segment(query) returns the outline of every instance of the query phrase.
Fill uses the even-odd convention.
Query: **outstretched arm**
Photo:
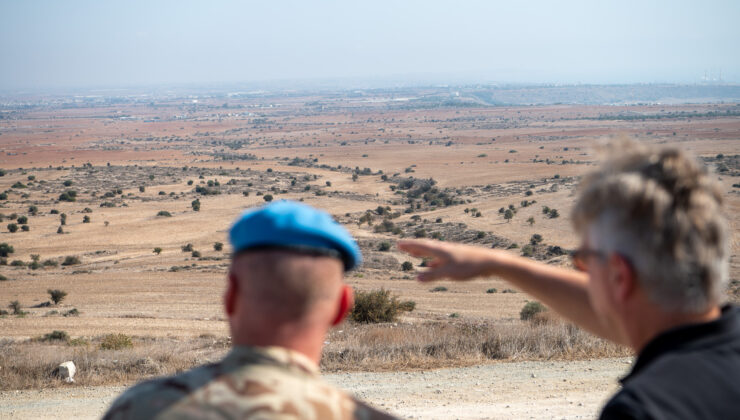
[[[416,257],[431,257],[429,264],[430,269],[419,274],[419,281],[426,282],[446,278],[456,280],[466,280],[478,277],[498,276],[541,301],[567,319],[595,334],[616,342],[621,342],[618,336],[600,323],[590,303],[587,290],[588,276],[584,273],[551,266],[513,255],[503,251],[472,246],[427,240],[405,240],[398,243],[400,249]]]

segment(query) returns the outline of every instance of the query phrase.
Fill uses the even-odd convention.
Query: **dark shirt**
[[[649,342],[639,355],[630,374],[621,380],[623,387],[606,405],[601,414],[601,420],[622,419],[740,419],[740,307],[724,306],[720,318],[711,322],[682,326],[662,333]]]

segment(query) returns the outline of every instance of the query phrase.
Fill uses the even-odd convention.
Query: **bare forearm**
[[[584,273],[551,266],[499,251],[490,251],[490,258],[484,269],[485,275],[500,277],[544,303],[565,318],[585,329],[595,334],[613,341],[620,342],[618,336],[604,327],[599,321],[589,300],[587,288],[588,276]]]

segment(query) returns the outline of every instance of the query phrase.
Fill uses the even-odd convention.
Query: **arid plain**
[[[413,107],[395,95],[378,92],[371,95],[307,94],[170,97],[113,101],[97,98],[58,99],[27,106],[6,106],[0,115],[0,191],[6,195],[0,202],[0,241],[14,248],[0,267],[0,305],[10,313],[0,316],[0,390],[63,386],[44,373],[63,360],[81,359],[78,386],[128,383],[153,375],[171,373],[219,357],[228,346],[228,331],[220,301],[229,257],[227,231],[231,222],[243,209],[264,204],[267,198],[300,200],[328,211],[356,236],[365,256],[365,265],[347,276],[358,292],[383,288],[416,306],[393,324],[366,325],[346,323],[331,333],[322,365],[326,371],[377,371],[467,366],[501,361],[586,359],[629,356],[627,351],[597,340],[556,319],[536,324],[520,320],[520,310],[530,299],[496,278],[460,283],[419,284],[413,278],[424,262],[399,253],[394,244],[401,237],[423,237],[502,248],[553,264],[569,265],[568,252],[579,244],[568,219],[579,178],[598,162],[598,143],[619,134],[647,143],[677,145],[701,158],[722,184],[733,233],[730,299],[737,300],[740,266],[736,233],[740,217],[740,107],[736,104],[663,105],[570,105]],[[99,345],[107,334],[124,334],[132,338],[132,348],[105,351]],[[68,292],[62,303],[48,305],[50,288]],[[66,341],[43,338],[53,331],[65,331]],[[11,301],[19,301],[19,315],[6,308]],[[496,352],[491,350],[491,336],[498,337]],[[9,223],[20,228],[10,233]]]

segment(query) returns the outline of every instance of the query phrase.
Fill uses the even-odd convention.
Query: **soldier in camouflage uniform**
[[[339,419],[388,419],[393,418],[324,383],[319,377],[318,363],[326,334],[331,327],[341,322],[352,305],[352,289],[343,283],[343,273],[361,263],[361,253],[351,236],[326,213],[298,203],[282,201],[243,214],[229,231],[234,252],[224,302],[230,325],[234,347],[224,359],[217,363],[200,367],[176,376],[149,381],[133,387],[118,398],[105,415],[104,419]]]

